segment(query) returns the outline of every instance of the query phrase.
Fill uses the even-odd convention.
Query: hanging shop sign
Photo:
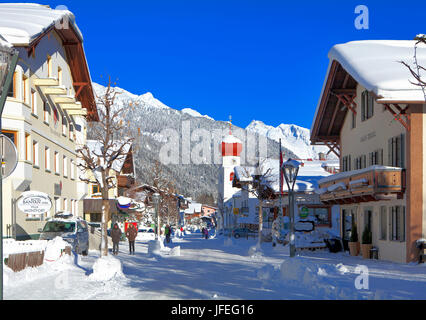
[[[46,194],[42,192],[34,191],[23,192],[17,203],[19,209],[23,212],[27,214],[43,214],[49,211],[52,207],[52,203],[50,197]]]

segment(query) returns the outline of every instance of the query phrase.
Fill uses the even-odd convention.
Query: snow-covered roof
[[[222,141],[222,142],[227,143],[240,143],[240,144],[242,143],[241,140],[230,134],[231,135],[226,135],[226,136]]]
[[[49,28],[56,24],[63,24],[64,19],[72,26],[82,41],[83,39],[82,35],[75,22],[75,16],[63,6],[53,9],[44,5],[29,3],[0,3],[0,34],[5,40],[14,45],[27,45],[29,44]]]
[[[252,176],[255,174],[256,170],[256,168],[255,167],[245,166],[236,166],[234,169],[235,178],[241,182],[249,182],[253,180]]]
[[[345,70],[361,85],[378,96],[379,100],[414,101],[424,101],[425,97],[421,87],[415,85],[409,82],[416,82],[405,65],[399,63],[403,61],[414,67],[414,61],[415,45],[418,41],[384,40],[368,40],[366,41],[355,41],[336,45],[330,50],[329,55],[330,63],[334,60],[340,63]],[[426,45],[419,43],[417,50],[417,58],[419,65],[426,66]]]
[[[201,212],[201,210],[202,204],[193,202],[189,203],[187,210],[186,208],[184,212],[186,214],[202,213]]]
[[[117,157],[117,159],[113,161],[112,169],[116,171],[116,172],[120,172],[125,162],[126,158],[131,146],[132,145],[128,143],[123,147],[123,151],[121,156]],[[94,157],[98,157],[96,156],[102,154],[101,148],[102,150],[103,145],[100,141],[94,140],[87,140],[86,144],[89,149],[91,153]],[[110,154],[118,150],[124,142],[122,141],[116,141],[113,146],[110,150]],[[101,165],[103,165],[102,162],[103,159],[101,159]]]
[[[315,161],[309,161],[303,162],[303,166],[300,166],[294,189],[297,192],[314,192],[318,185],[318,181],[323,178],[330,176],[331,174],[324,170],[323,165],[329,162],[328,160],[322,161],[317,160]],[[280,192],[279,179],[279,160],[275,159],[268,159],[261,161],[260,167],[262,171],[262,175],[265,174],[265,184],[267,185],[276,192]],[[247,176],[247,172],[254,174],[258,171],[253,167],[236,167],[234,170],[236,176],[241,175],[244,180],[239,181],[251,181]],[[283,184],[283,191],[287,193],[288,188],[284,179]],[[265,173],[269,170],[268,174]]]

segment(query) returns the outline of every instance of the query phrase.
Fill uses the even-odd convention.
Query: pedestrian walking
[[[113,255],[118,255],[119,247],[119,243],[121,238],[122,232],[117,223],[115,223],[112,230],[111,231],[111,236],[113,244]]]
[[[135,240],[137,236],[138,232],[134,225],[133,224],[129,224],[129,226],[126,232],[126,236],[128,240],[129,244],[129,249],[130,255],[135,254]]]
[[[203,228],[203,231],[205,239],[208,239],[209,232],[207,228]]]
[[[171,229],[169,225],[168,224],[165,228],[165,232],[166,240],[167,243],[170,243]]]

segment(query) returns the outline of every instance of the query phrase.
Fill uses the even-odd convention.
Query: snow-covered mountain
[[[265,124],[261,121],[253,120],[246,128],[247,131],[263,135],[279,143],[280,138],[283,147],[291,151],[299,157],[299,159],[318,159],[318,153],[322,152],[326,154],[329,150],[328,147],[322,146],[312,146],[310,142],[310,130],[293,124],[282,124],[277,127],[270,126]],[[334,153],[327,156],[331,159],[335,158]]]
[[[152,171],[155,161],[159,159],[159,151],[167,141],[167,137],[161,134],[164,129],[173,129],[182,137],[182,126],[183,122],[189,121],[191,130],[198,129],[206,129],[209,133],[220,129],[227,134],[229,126],[228,122],[217,121],[208,116],[204,116],[195,110],[187,108],[180,110],[167,106],[157,99],[150,93],[136,95],[115,86],[116,91],[121,93],[116,96],[115,103],[116,107],[131,106],[124,120],[130,123],[130,129],[137,138],[139,128],[142,135],[137,139],[134,158],[138,183],[150,183]],[[195,198],[202,195],[210,195],[217,199],[217,187],[220,166],[216,164],[179,164],[163,166],[163,173],[167,179],[175,182],[180,193]],[[268,148],[268,157],[278,158],[279,143],[267,138]],[[247,132],[245,129],[233,125],[233,134],[243,140]],[[94,82],[93,87],[97,96],[102,96],[107,88]],[[218,146],[212,141],[210,150],[218,150]],[[191,141],[191,151],[197,145],[199,141]],[[286,154],[292,154],[290,150],[285,149]],[[88,133],[89,138],[95,139],[90,134],[90,129]],[[181,156],[185,151],[181,148]]]
[[[190,108],[185,108],[180,111],[184,113],[185,113],[193,117],[203,117],[211,120],[215,120],[207,115],[203,115],[201,114],[197,111]]]

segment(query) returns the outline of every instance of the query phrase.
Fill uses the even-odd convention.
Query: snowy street
[[[28,269],[14,274],[10,269],[5,271],[5,299],[74,299],[78,300],[101,299],[172,299],[184,300],[195,299],[259,299],[263,300],[292,299],[426,299],[426,265],[399,264],[373,260],[365,260],[360,257],[350,257],[347,253],[331,254],[327,252],[308,252],[290,261],[288,251],[282,247],[273,248],[269,242],[262,245],[263,254],[254,250],[255,240],[220,238],[204,240],[198,232],[175,240],[169,247],[180,246],[180,255],[171,255],[170,251],[162,250],[161,255],[148,257],[148,243],[137,242],[135,256],[128,255],[127,243],[121,243],[118,258],[122,263],[124,275],[118,275],[108,282],[90,278],[92,267],[98,256],[97,251],[91,251],[89,256],[70,259],[64,258],[51,265],[45,264],[35,269]],[[368,281],[368,289],[357,290],[354,284],[359,275],[356,271],[357,265],[367,265],[369,274]]]

